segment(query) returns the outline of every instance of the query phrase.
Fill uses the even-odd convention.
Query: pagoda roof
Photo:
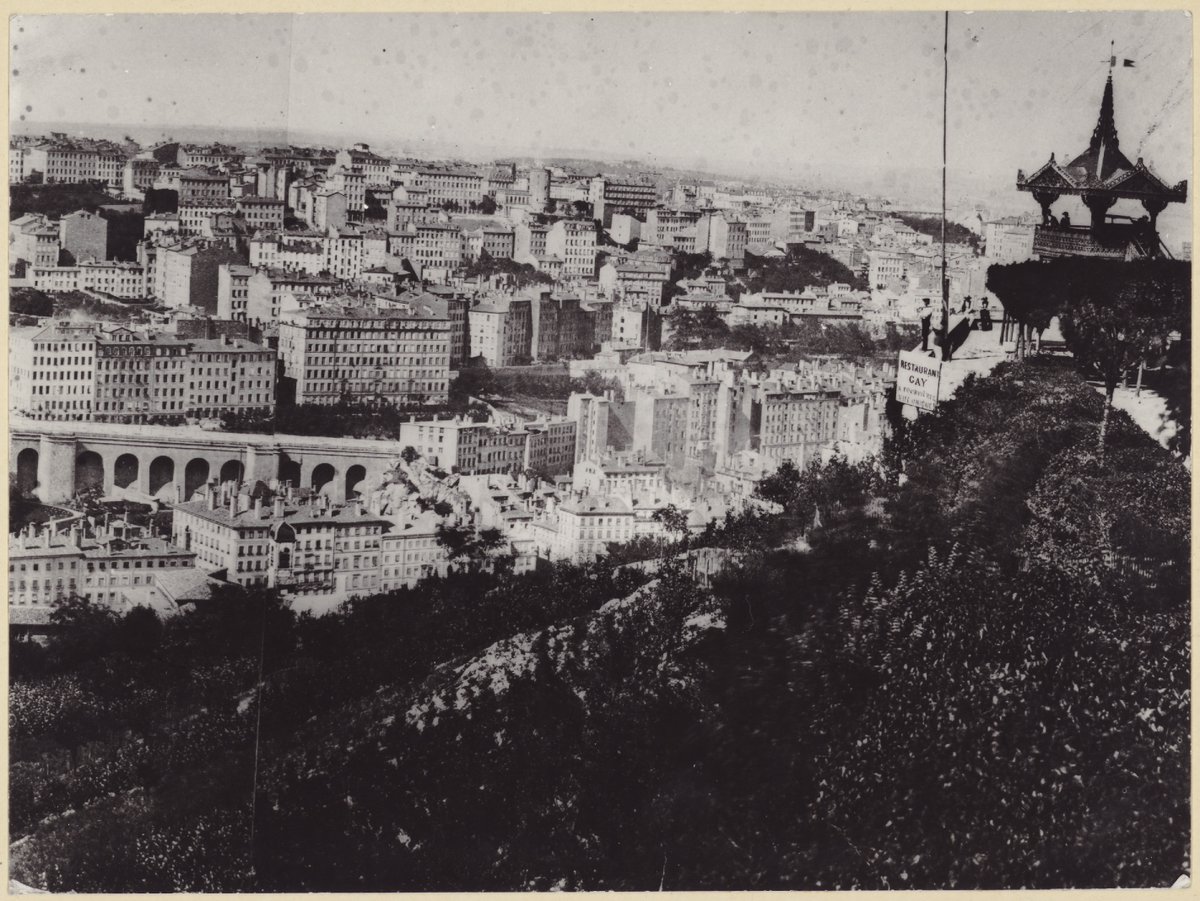
[[[1110,194],[1116,197],[1135,199],[1157,198],[1170,202],[1186,201],[1187,181],[1182,181],[1172,187],[1155,174],[1140,157],[1134,164],[1120,150],[1114,115],[1112,78],[1110,74],[1105,86],[1098,121],[1087,149],[1065,165],[1058,163],[1053,152],[1048,162],[1027,178],[1022,170],[1018,172],[1017,190],[1058,194]]]

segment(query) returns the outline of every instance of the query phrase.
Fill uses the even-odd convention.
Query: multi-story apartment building
[[[380,540],[381,564],[379,578],[379,591],[388,591],[415,587],[421,580],[435,576],[445,577],[451,568],[447,549],[437,540],[437,529],[441,519],[431,511],[409,517],[396,524],[393,530],[383,535]]]
[[[547,239],[549,232],[549,227],[525,223],[518,223],[514,228],[514,247],[513,258],[518,262],[536,265],[537,260],[547,255]]]
[[[73,596],[81,597],[94,604],[118,607],[127,591],[150,585],[165,571],[191,570],[196,555],[156,537],[113,535],[100,528],[95,536],[86,536],[77,526],[65,532],[56,532],[47,527],[35,534],[32,529],[9,538],[8,548],[9,566],[8,602],[11,608],[41,608],[43,622],[47,622],[54,605]]]
[[[868,281],[872,289],[882,289],[892,282],[899,281],[906,277],[907,271],[905,255],[899,252],[887,250],[873,250],[869,252]]]
[[[771,217],[762,213],[755,215],[748,215],[745,221],[747,247],[766,245],[770,244],[772,236],[773,224]]]
[[[412,251],[408,256],[411,261],[419,265],[422,270],[430,268],[441,269],[454,269],[462,264],[462,232],[457,225],[431,222],[409,223],[406,229],[415,232],[416,238]]]
[[[180,204],[203,204],[215,201],[227,200],[230,195],[230,183],[229,176],[210,172],[202,168],[168,169],[164,168],[154,182],[155,189],[175,191]]]
[[[636,299],[628,301],[623,300],[612,305],[612,319],[609,339],[613,350],[644,350],[657,349],[661,332],[661,315],[648,301]]]
[[[364,270],[364,236],[360,228],[331,229],[323,242],[325,251],[325,264],[324,269],[337,278],[346,279],[356,279]]]
[[[319,274],[325,267],[327,256],[325,246],[326,236],[315,232],[280,234],[268,232],[257,234],[249,243],[249,262],[251,266],[261,267],[313,274]]]
[[[656,309],[663,301],[671,270],[670,264],[631,261],[616,266],[616,288],[624,300],[643,300]]]
[[[363,174],[366,185],[389,185],[392,161],[371,151],[369,145],[360,143],[348,149],[338,151],[334,158],[334,165],[348,171]]]
[[[618,497],[628,501],[643,496],[659,497],[667,494],[666,477],[668,467],[665,462],[638,453],[632,454],[625,453],[585,459],[575,465],[572,476],[572,486],[576,491],[591,495]]]
[[[494,259],[513,259],[515,242],[513,229],[499,225],[484,225],[476,226],[464,225],[461,233],[462,247],[462,256],[466,259],[475,259],[485,252]]]
[[[328,172],[324,185],[325,190],[344,195],[348,213],[353,214],[361,218],[361,213],[365,209],[367,180],[366,175],[362,172],[339,167],[335,167]]]
[[[9,181],[10,185],[23,183],[26,177],[26,165],[28,153],[28,147],[10,144],[9,153]]]
[[[991,262],[1002,263],[1021,262],[1032,258],[1035,223],[1021,217],[1008,217],[983,222],[984,254]]]
[[[576,422],[567,418],[540,420],[513,426],[474,422],[467,418],[460,416],[451,419],[401,423],[399,444],[412,447],[432,465],[466,474],[503,473],[533,469],[550,476],[568,473],[573,465],[576,441]]]
[[[248,313],[249,281],[257,271],[254,267],[237,263],[223,263],[218,267],[217,318],[243,322],[247,321]]]
[[[710,252],[714,259],[730,261],[738,266],[744,259],[748,236],[745,223],[733,219],[730,215],[706,212],[697,222],[696,243],[697,252]]]
[[[281,230],[284,225],[285,204],[283,200],[266,197],[250,196],[237,199],[234,205],[237,212],[244,218],[249,233],[254,234],[261,230]]]
[[[275,352],[241,338],[225,336],[180,338],[171,334],[120,327],[105,329],[97,323],[59,323],[44,329],[21,330],[12,335],[10,359],[10,402],[12,410],[35,418],[143,423],[155,418],[217,415],[225,411],[274,407]]]
[[[100,180],[107,187],[119,189],[122,183],[126,153],[124,148],[109,141],[86,139],[71,139],[63,134],[53,134],[51,140],[28,148],[25,156],[24,169],[26,177],[39,172],[46,184],[65,183],[79,183],[87,181]]]
[[[535,359],[541,361],[586,355],[595,350],[601,338],[607,339],[610,324],[611,304],[586,303],[581,295],[568,292],[560,294],[544,292],[532,300],[532,325],[531,350]]]
[[[882,438],[883,393],[894,378],[894,372],[858,368],[851,364],[818,361],[775,370],[765,376],[731,372],[721,383],[718,400],[716,434],[718,463],[743,450],[755,451],[776,467],[786,459],[802,468],[842,440],[869,449]]]
[[[608,543],[624,544],[632,540],[634,533],[634,514],[629,503],[623,499],[607,496],[585,495],[569,498],[558,505],[556,510],[557,546],[550,549],[552,558],[565,558],[577,563],[582,563],[606,554]]]
[[[546,246],[546,254],[558,256],[563,262],[563,275],[590,277],[596,275],[597,249],[597,237],[595,225],[592,221],[570,220],[559,220],[552,225],[547,233]]]
[[[239,163],[244,159],[244,155],[231,146],[216,143],[209,145],[181,144],[178,149],[177,156],[177,164],[184,167],[227,167],[233,164]]]
[[[448,397],[450,322],[430,307],[414,303],[410,309],[376,309],[347,299],[295,314],[279,324],[279,351],[285,377],[296,380],[295,402],[333,405],[346,402],[393,404],[444,403]]]
[[[643,234],[644,240],[648,243],[668,247],[672,247],[675,236],[696,225],[702,213],[695,209],[675,209],[661,208],[648,210]]]
[[[62,250],[70,255],[69,262],[81,262],[85,260],[95,260],[102,261],[107,259],[108,221],[98,213],[81,210],[62,216],[59,222],[59,242]]]
[[[229,247],[218,244],[207,246],[203,242],[158,247],[156,282],[157,297],[165,306],[177,308],[192,307],[212,315],[217,314],[218,282],[220,265],[241,261],[240,255]]]
[[[118,328],[108,332],[100,332],[96,338],[94,419],[98,421],[141,423],[160,417],[180,417],[184,415],[188,398],[187,343],[168,335],[151,332],[140,333],[128,328]]]
[[[614,212],[619,214],[628,209],[639,214],[656,206],[659,201],[657,188],[652,183],[619,181],[598,176],[591,180],[589,187],[589,200],[593,205],[594,217],[608,222]]]
[[[276,353],[268,348],[241,338],[221,335],[210,339],[192,339],[187,342],[186,362],[187,394],[186,414],[193,417],[213,417],[224,413],[251,410],[271,410],[275,407]]]
[[[465,209],[469,204],[481,202],[488,190],[487,179],[478,172],[461,169],[419,169],[416,175],[415,186],[426,189],[430,203],[439,206],[446,203],[453,202]]]
[[[136,157],[126,161],[122,173],[121,191],[124,197],[135,200],[144,198],[147,190],[152,189],[162,164],[154,158],[144,159]]]
[[[427,305],[439,315],[444,315],[450,323],[449,365],[451,370],[459,370],[471,355],[469,342],[468,319],[471,300],[463,290],[448,286],[430,286],[428,290],[412,298],[414,303]]]
[[[468,311],[469,344],[472,357],[481,357],[490,366],[507,366],[527,362],[532,359],[532,299],[497,296],[484,301]]]
[[[43,268],[57,266],[59,261],[60,245],[60,229],[43,215],[30,213],[19,217],[11,222],[9,228],[10,264],[21,260],[30,265]]]
[[[203,235],[212,236],[212,219],[220,213],[226,213],[234,210],[233,201],[228,199],[180,202],[178,206],[179,230],[180,234],[186,237]]]
[[[146,295],[145,275],[143,267],[136,263],[111,261],[107,262],[89,261],[76,266],[34,267],[27,270],[27,277],[32,286],[41,290],[61,292],[80,290],[93,291],[121,298],[140,298]]]
[[[288,295],[302,299],[331,298],[342,286],[342,281],[332,276],[306,274],[302,271],[273,269],[257,269],[247,280],[245,321],[261,328],[279,322],[284,297]],[[231,316],[222,318],[238,318],[233,312],[231,306]]]
[[[302,601],[337,599],[379,591],[379,562],[382,538],[390,521],[363,510],[359,504],[331,504],[325,495],[302,501],[276,494],[269,505],[250,497],[247,491],[206,485],[203,498],[175,505],[172,528],[174,544],[195,554],[197,568],[224,575],[225,580],[238,585],[277,587],[288,597]]]
[[[93,408],[97,338],[95,324],[60,321],[41,329],[10,335],[10,406],[14,410],[39,419],[90,419]]]
[[[609,425],[613,418],[611,408],[616,403],[611,396],[602,396],[584,393],[572,393],[568,401],[567,418],[575,422],[576,428],[576,440],[574,462],[599,459],[605,455],[612,444],[625,444],[614,436],[610,441]]]

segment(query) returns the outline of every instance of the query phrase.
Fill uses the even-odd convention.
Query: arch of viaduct
[[[108,494],[117,488],[126,488],[170,502],[188,499],[195,490],[210,481],[257,481],[286,480],[298,487],[312,487],[341,502],[365,479],[376,479],[395,464],[400,448],[393,442],[380,440],[230,433],[185,427],[143,426],[135,427],[85,422],[23,422],[14,418],[10,423],[9,472],[16,474],[21,490],[31,490],[44,503],[64,503],[81,490],[95,485]]]

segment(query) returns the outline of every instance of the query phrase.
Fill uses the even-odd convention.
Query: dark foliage
[[[486,250],[482,250],[479,257],[467,266],[463,276],[468,279],[482,278],[489,279],[498,275],[503,277],[504,281],[509,287],[522,288],[532,285],[553,285],[554,277],[529,264],[519,263],[509,258],[495,258]]]
[[[940,242],[942,235],[943,219],[937,216],[926,217],[903,213],[896,213],[895,217],[917,232],[931,237]],[[948,244],[967,244],[974,249],[978,249],[981,237],[965,226],[955,222],[945,221],[945,239]]]
[[[693,547],[738,550],[742,555],[704,591],[676,564],[661,567],[656,585],[608,560],[582,567],[558,565],[522,576],[467,573],[348,603],[332,617],[297,617],[268,592],[231,592],[157,627],[143,614],[110,619],[73,607],[62,637],[45,650],[12,653],[10,806],[16,878],[55,890],[373,890],[966,888],[1166,885],[1188,870],[1188,476],[1179,463],[1119,413],[1113,415],[1105,461],[1092,452],[1104,400],[1063,359],[1001,364],[990,377],[970,380],[936,412],[901,428],[879,462],[780,469],[759,490],[785,512],[735,515],[688,539]],[[251,804],[259,647],[264,647],[258,791]],[[483,532],[445,535],[465,557]]]
[[[41,317],[48,317],[54,315],[54,299],[47,293],[32,288],[21,287],[10,289],[10,313]]]
[[[40,213],[56,219],[81,209],[94,213],[103,205],[118,202],[115,198],[106,193],[101,182],[87,182],[74,184],[10,185],[10,218],[15,219],[28,213]]]
[[[581,378],[573,378],[564,371],[547,372],[534,370],[499,371],[482,364],[463,368],[451,385],[450,396],[452,405],[466,409],[471,397],[498,397],[502,398],[523,397],[566,400],[572,392],[589,392],[602,395],[606,390],[614,390],[619,397],[623,392],[619,384],[591,371]]]
[[[854,290],[866,290],[868,286],[864,279],[840,262],[825,254],[802,245],[790,245],[784,258],[762,258],[750,253],[746,253],[746,267],[754,274],[748,279],[747,288],[751,293],[788,291],[799,292],[810,286],[821,287],[836,283],[850,284]]]

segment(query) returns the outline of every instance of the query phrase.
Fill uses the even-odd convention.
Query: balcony
[[[1108,223],[1095,233],[1087,226],[1035,226],[1033,252],[1041,258],[1070,257],[1084,257],[1119,260],[1129,260],[1152,256],[1158,247],[1157,235],[1145,225],[1137,223],[1121,224]]]

